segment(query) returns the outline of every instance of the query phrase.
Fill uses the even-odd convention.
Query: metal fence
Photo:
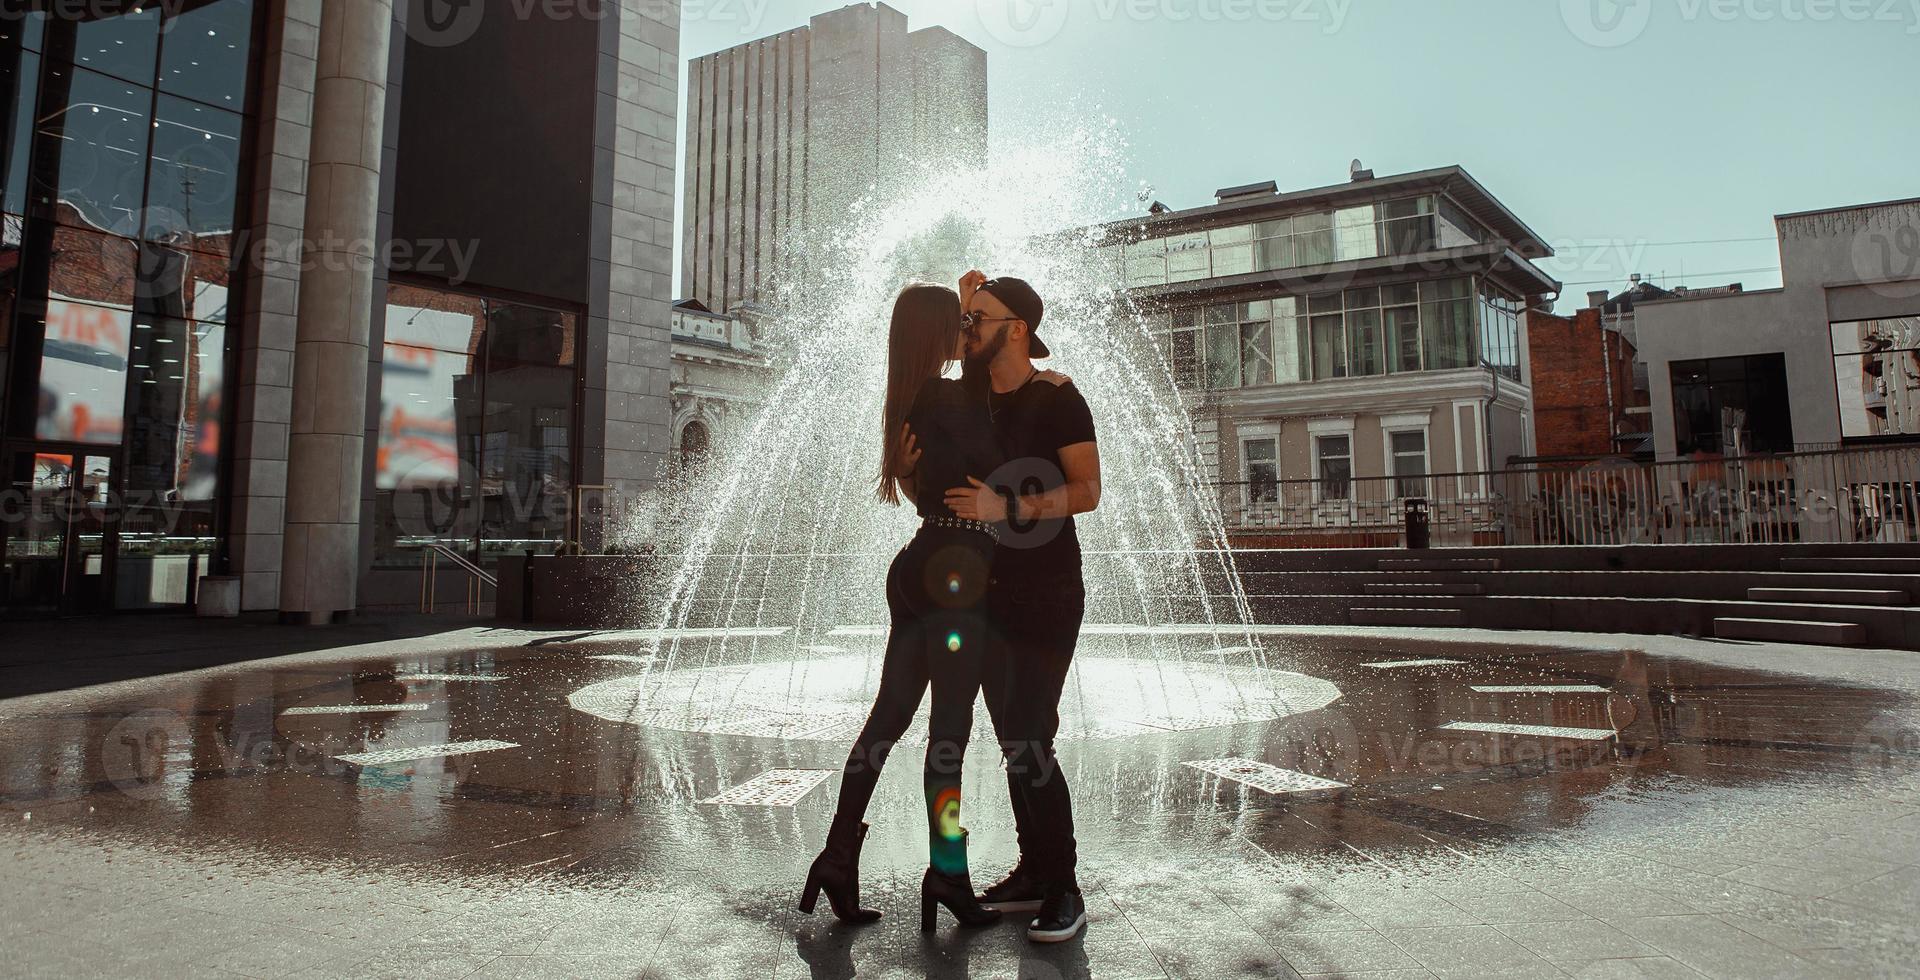
[[[1582,465],[1546,466],[1473,473],[1216,483],[1219,505],[1229,531],[1272,547],[1400,547],[1409,499],[1428,503],[1432,546],[1677,543],[1900,542],[1920,540],[1920,446],[1898,446],[1652,463],[1607,458]]]

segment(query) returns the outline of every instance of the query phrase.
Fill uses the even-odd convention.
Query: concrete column
[[[355,608],[368,367],[387,77],[393,15],[392,0],[323,0],[317,59],[305,224],[307,242],[299,290],[291,425],[289,433],[285,539],[280,594],[282,620],[323,624]]]

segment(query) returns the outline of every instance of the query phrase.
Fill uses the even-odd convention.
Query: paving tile
[[[1646,888],[1592,883],[1574,879],[1544,890],[1558,901],[1595,918],[1610,919],[1697,913],[1701,909],[1676,895]]]
[[[1791,867],[1775,864],[1762,863],[1750,865],[1727,872],[1723,877],[1799,897],[1816,897],[1826,895],[1863,882],[1893,870],[1891,866],[1881,866],[1870,872],[1825,870]]]
[[[1580,980],[1700,980],[1702,975],[1677,961],[1663,956],[1625,958],[1563,962],[1557,965],[1566,973]]]
[[[1331,980],[1336,977],[1342,980],[1433,980],[1435,975],[1423,968],[1413,970],[1395,970],[1358,973],[1346,972],[1309,975],[1314,980]]]
[[[1589,918],[1585,913],[1539,892],[1511,892],[1488,894],[1462,894],[1453,896],[1451,903],[1484,924],[1529,923],[1582,920]]]
[[[1710,915],[1683,915],[1619,920],[1616,924],[1623,931],[1693,969],[1711,977],[1806,976],[1813,968],[1809,962]]]
[[[496,957],[468,976],[469,980],[546,980],[550,978],[568,978],[572,980],[626,980],[640,975],[646,966],[645,956],[623,956],[611,954],[587,955],[508,954]]]
[[[1304,975],[1337,973],[1354,974],[1394,970],[1425,970],[1421,963],[1385,936],[1375,931],[1334,933],[1292,934],[1272,937],[1272,943],[1293,969]]]
[[[1829,893],[1826,897],[1835,901],[1883,909],[1900,909],[1920,917],[1920,867],[1906,867]]]
[[[1526,947],[1537,955],[1550,961],[1571,961],[1656,955],[1657,951],[1607,923],[1591,918],[1571,921],[1495,925],[1502,934]]]
[[[1555,976],[1559,973],[1551,964],[1489,926],[1385,930],[1384,935],[1415,958],[1420,964],[1440,977],[1531,976]]]

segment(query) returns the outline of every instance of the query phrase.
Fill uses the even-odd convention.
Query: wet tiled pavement
[[[0,702],[0,974],[35,976],[950,976],[954,977],[1457,976],[1863,976],[1912,974],[1920,946],[1920,657],[1649,637],[1272,629],[1258,639],[1285,678],[1207,664],[1208,642],[1123,697],[1115,687],[1138,670],[1095,666],[1069,702],[1064,762],[1073,780],[1091,925],[1082,939],[1051,948],[1029,945],[1014,926],[921,935],[912,912],[924,856],[916,752],[903,748],[882,784],[864,868],[882,923],[856,930],[792,911],[797,886],[830,817],[837,765],[846,748],[831,731],[816,738],[714,733],[712,725],[785,726],[760,677],[725,694],[675,693],[699,711],[608,716],[575,708],[574,693],[653,669],[633,639],[468,629]],[[969,756],[968,809],[977,875],[1001,872],[1013,856],[997,753],[981,741]],[[808,711],[838,711],[847,693],[817,679],[791,687]],[[1124,639],[1088,637],[1086,661],[1126,659]],[[1325,683],[1339,691],[1332,704],[1287,699]],[[735,794],[766,806],[706,802],[766,776]],[[831,642],[857,659],[864,647],[842,636]]]

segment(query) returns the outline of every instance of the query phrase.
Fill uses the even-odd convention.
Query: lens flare
[[[933,803],[933,810],[940,835],[950,841],[959,841],[964,835],[964,831],[960,824],[961,800],[961,790],[957,787],[947,787],[938,793]]]
[[[962,636],[959,632],[955,631],[948,634],[946,644],[950,652],[959,652],[963,644]]]

